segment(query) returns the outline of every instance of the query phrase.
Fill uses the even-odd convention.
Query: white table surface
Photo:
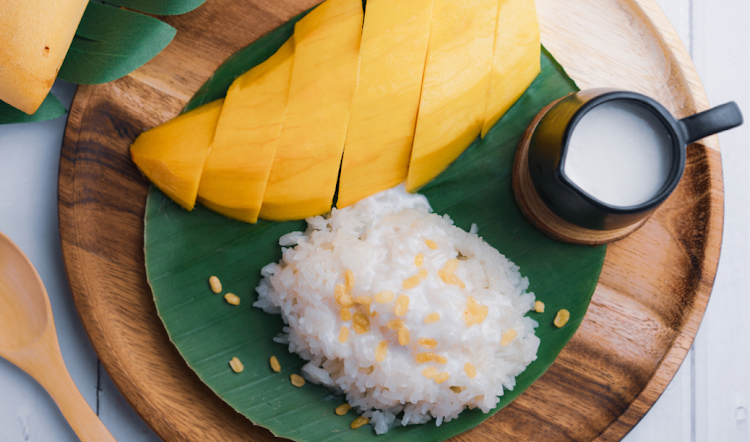
[[[724,239],[716,282],[702,325],[690,352],[668,388],[653,408],[624,440],[630,442],[750,442],[750,183],[750,123],[740,128],[720,135],[725,189]],[[60,148],[66,116],[53,121],[21,125],[0,125],[0,229],[22,248],[36,267],[49,292],[63,356],[74,380],[90,405],[119,442],[156,442],[160,440],[144,423],[123,398],[99,363],[77,314],[67,282],[60,250],[57,216],[57,180]],[[712,105],[732,100],[738,102],[746,117],[750,119],[750,0],[657,0],[677,30],[692,55]],[[46,392],[28,376],[7,361],[0,359],[0,442],[38,441],[42,442],[77,441],[76,437]],[[68,107],[75,86],[59,81],[52,91]]]

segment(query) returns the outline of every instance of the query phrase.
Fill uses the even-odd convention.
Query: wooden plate
[[[179,30],[173,43],[145,67],[111,84],[79,87],[71,109],[61,156],[59,191],[59,214],[63,253],[74,298],[85,327],[104,366],[126,399],[165,441],[213,441],[270,440],[273,436],[240,416],[202,384],[177,353],[158,318],[146,279],[143,258],[143,217],[148,184],[129,159],[128,146],[141,131],[172,118],[225,58],[313,4],[317,0],[211,0],[192,13],[168,19]],[[720,156],[715,136],[689,147],[685,175],[676,192],[637,233],[610,246],[597,290],[581,327],[549,371],[513,403],[479,427],[459,436],[455,440],[554,441],[619,440],[635,425],[664,390],[691,346],[707,303],[717,267],[723,220],[723,194]],[[652,0],[537,0],[544,44],[582,88],[612,86],[638,91],[657,98],[679,118],[708,108],[707,100],[689,56],[666,18]]]

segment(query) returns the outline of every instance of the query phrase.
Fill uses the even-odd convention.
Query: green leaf
[[[36,122],[50,120],[57,118],[63,115],[67,112],[65,108],[55,96],[49,93],[37,111],[33,115],[29,115],[15,108],[4,102],[0,101],[0,124],[24,123],[29,122]]]
[[[107,0],[108,3],[150,14],[161,15],[174,15],[183,14],[192,11],[202,4],[207,0]]]
[[[256,226],[227,219],[200,206],[191,213],[183,210],[152,186],[148,199],[145,217],[145,253],[147,273],[159,314],[176,348],[203,381],[225,401],[256,424],[270,429],[276,435],[296,440],[317,441],[347,440],[440,441],[472,428],[490,416],[476,410],[463,412],[460,417],[438,427],[431,420],[428,424],[394,428],[386,438],[377,438],[369,426],[355,432],[349,429],[354,413],[342,417],[334,415],[334,408],[344,400],[324,387],[308,384],[299,389],[290,385],[289,374],[298,373],[305,361],[271,340],[282,330],[282,319],[253,307],[261,267],[282,257],[277,238],[288,232],[306,229],[305,221],[281,223],[260,221]],[[467,229],[475,222],[482,237],[521,267],[537,297],[546,304],[545,314],[529,313],[540,325],[536,333],[541,339],[538,357],[517,379],[515,390],[506,392],[495,412],[510,403],[546,371],[582,322],[603,265],[606,247],[577,246],[552,241],[528,224],[516,205],[511,188],[511,167],[516,147],[529,121],[548,103],[578,89],[546,51],[542,53],[542,71],[527,91],[484,139],[475,141],[445,172],[422,189],[437,213],[448,213],[459,227]],[[222,96],[232,79],[265,58],[291,34],[289,24],[234,55],[196,95],[186,109]],[[239,307],[232,306],[210,291],[206,280],[212,275],[220,277],[225,292],[233,292],[242,298]],[[560,330],[551,324],[557,311],[563,307],[571,312],[571,321]],[[241,374],[232,373],[227,363],[237,356],[246,368]],[[267,362],[274,354],[281,361],[282,373],[272,373]]]
[[[88,5],[58,76],[67,81],[80,84],[96,84],[109,82],[128,74],[146,63],[164,49],[171,41],[177,32],[173,27],[153,17],[111,6],[90,1]]]

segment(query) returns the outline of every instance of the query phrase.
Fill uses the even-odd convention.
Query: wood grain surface
[[[129,402],[165,441],[215,441],[270,440],[273,436],[240,416],[202,384],[177,353],[158,318],[145,275],[143,256],[143,216],[148,184],[129,159],[128,146],[141,131],[174,117],[198,88],[228,56],[313,4],[316,0],[243,1],[212,0],[189,14],[167,19],[179,32],[171,45],[143,68],[110,84],[80,87],[71,109],[60,161],[59,214],[64,259],[75,302],[88,334],[106,370]],[[633,427],[665,389],[689,349],[706,307],[718,263],[723,215],[723,194],[720,154],[715,136],[689,147],[684,179],[671,198],[635,234],[610,246],[597,290],[581,327],[549,371],[511,405],[480,426],[455,438],[462,441],[498,440],[515,441],[619,440]],[[694,68],[680,40],[653,0],[568,0],[537,0],[544,44],[582,88],[608,86],[632,89],[654,97],[679,117],[707,108],[707,101]]]

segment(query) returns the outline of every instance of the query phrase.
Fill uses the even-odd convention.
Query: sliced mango
[[[434,0],[432,24],[419,110],[406,187],[410,192],[418,189],[441,173],[469,146],[480,133],[484,120],[492,61],[494,37],[498,8],[497,0]]]
[[[0,99],[28,114],[34,114],[49,92],[68,51],[79,23],[88,4],[88,0],[1,0],[0,5],[0,81]]]
[[[397,185],[406,179],[418,108],[432,16],[433,0],[369,0],[365,17],[360,55],[361,61],[359,81],[353,102],[341,169],[337,207],[346,207],[370,195]]]
[[[206,162],[224,99],[219,99],[181,115],[161,125],[142,133],[131,146],[130,151],[132,160],[147,178],[169,197],[187,210],[192,210],[195,204],[202,172]]]
[[[326,0],[295,25],[295,53],[286,115],[260,213],[261,218],[269,220],[294,220],[325,213],[330,210],[336,187],[350,113],[351,103],[356,87],[359,68],[359,53],[363,15],[361,0]]]
[[[278,144],[282,125],[285,116],[294,54],[294,39],[289,39],[272,57],[239,77],[230,86],[218,121],[210,153],[204,168],[198,193],[198,201],[207,207],[230,218],[252,223],[257,221]]]
[[[540,72],[540,53],[541,49],[540,32],[534,0],[499,0],[498,11],[498,19],[495,37],[493,63],[486,111],[481,136],[485,135],[520,97]]]

